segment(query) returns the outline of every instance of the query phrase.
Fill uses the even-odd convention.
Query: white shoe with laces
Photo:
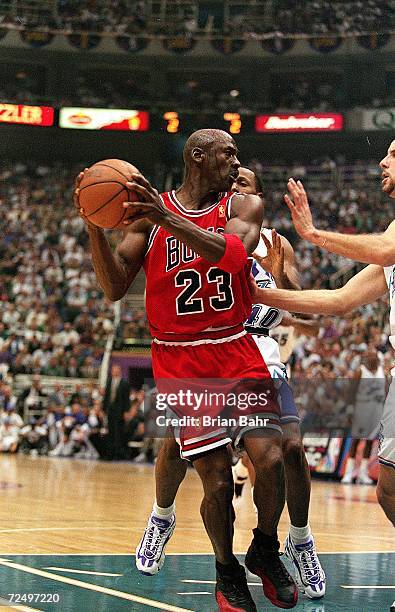
[[[317,599],[325,596],[326,584],[326,579],[324,571],[321,566],[317,553],[315,549],[315,543],[312,535],[307,543],[299,544],[295,544],[289,534],[285,542],[285,554],[293,563],[295,570],[295,580],[298,586],[299,590],[311,599]]]
[[[143,575],[154,575],[159,572],[163,565],[165,560],[165,547],[168,541],[174,532],[176,521],[174,513],[169,519],[160,518],[152,513],[149,518],[147,526],[142,539],[136,549],[136,567]]]
[[[351,471],[350,473],[346,473],[341,480],[341,484],[353,484],[353,475]]]
[[[369,474],[363,473],[361,472],[357,479],[357,484],[366,485],[371,485],[375,484],[373,480],[367,475]]]

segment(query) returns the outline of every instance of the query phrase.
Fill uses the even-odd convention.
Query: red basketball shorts
[[[181,447],[181,457],[188,458],[227,444],[233,440],[239,441],[243,434],[248,431],[266,428],[281,432],[280,419],[280,410],[277,400],[277,393],[268,369],[255,342],[247,333],[240,337],[205,343],[171,344],[154,340],[152,347],[152,360],[154,376],[159,395],[167,404],[168,426],[172,426],[174,434]]]

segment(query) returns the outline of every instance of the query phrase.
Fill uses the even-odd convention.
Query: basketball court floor
[[[177,497],[177,528],[168,546],[168,554],[164,568],[156,577],[143,577],[135,570],[133,554],[152,506],[154,487],[152,466],[136,466],[130,463],[106,463],[54,458],[36,458],[2,455],[0,483],[0,603],[4,610],[23,610],[103,612],[159,610],[178,611],[215,611],[214,588],[215,573],[210,544],[201,523],[199,508],[202,493],[200,481],[193,470],[189,471]],[[327,595],[323,600],[311,601],[300,595],[296,610],[314,612],[388,612],[395,597],[395,533],[378,506],[373,487],[349,486],[313,481],[311,522],[328,583]],[[241,506],[236,511],[235,548],[242,560],[250,541],[255,518],[249,491],[245,489]],[[249,581],[258,610],[276,610],[263,595],[260,583],[251,574]],[[283,542],[287,532],[288,517],[285,510],[280,525],[280,537]]]

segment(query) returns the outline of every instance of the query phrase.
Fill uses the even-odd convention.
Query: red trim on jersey
[[[207,438],[201,440],[194,443],[189,444],[187,438],[180,438],[181,445],[183,450],[185,451],[189,451],[198,448],[200,448],[224,439],[225,435],[217,435],[217,436],[210,438],[205,437]]]

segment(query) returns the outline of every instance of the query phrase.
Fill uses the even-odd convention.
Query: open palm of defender
[[[311,212],[306,192],[302,183],[300,180],[296,181],[292,178],[288,181],[287,185],[290,195],[286,194],[284,199],[291,213],[292,219],[295,229],[299,235],[306,240],[310,240],[316,231],[313,221]]]
[[[272,236],[272,244],[262,232],[261,237],[267,249],[267,254],[264,258],[254,253],[253,255],[254,259],[268,272],[273,276],[276,281],[281,279],[284,274],[284,259],[285,255],[284,248],[281,242],[281,238],[273,228],[271,236]]]

